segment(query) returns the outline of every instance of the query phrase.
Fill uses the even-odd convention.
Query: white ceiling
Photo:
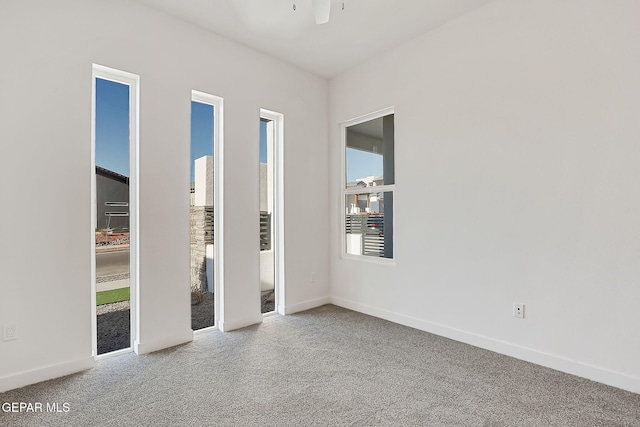
[[[493,0],[344,0],[344,10],[342,10],[342,0],[332,0],[330,23],[319,25],[315,24],[310,0],[296,0],[296,11],[292,10],[294,0],[137,0],[147,5],[164,11],[218,34],[324,77],[330,78],[380,53],[441,25]]]

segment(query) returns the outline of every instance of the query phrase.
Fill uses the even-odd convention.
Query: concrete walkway
[[[96,292],[99,292],[109,290],[117,289],[127,287],[129,287],[129,279],[127,278],[125,279],[115,280],[96,283]]]

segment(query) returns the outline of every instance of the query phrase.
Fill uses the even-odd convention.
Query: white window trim
[[[92,354],[96,360],[131,351],[138,353],[139,338],[140,334],[139,325],[139,211],[139,115],[140,93],[140,77],[135,74],[93,63],[92,68],[91,144],[91,175],[92,179],[91,188],[91,248],[92,252],[91,271]],[[115,82],[129,86],[129,156],[130,176],[129,180],[130,244],[130,269],[129,273],[130,299],[130,344],[129,348],[101,355],[97,355],[96,279],[95,236],[97,209],[97,196],[95,170],[96,166],[95,162],[96,102],[96,82],[98,78]]]
[[[340,230],[341,237],[340,242],[341,247],[340,249],[341,259],[346,260],[371,263],[389,266],[395,266],[397,255],[395,242],[396,230],[396,215],[395,211],[397,203],[395,189],[395,183],[390,185],[383,185],[372,187],[347,189],[346,170],[346,128],[392,114],[396,115],[394,106],[380,110],[348,120],[340,124],[341,144],[341,188],[340,217],[339,224],[341,225]],[[345,213],[346,209],[345,196],[351,194],[358,194],[383,192],[384,191],[390,191],[394,193],[393,210],[394,208],[393,223],[394,232],[392,241],[394,258],[386,258],[361,255],[348,254],[346,251],[346,222]]]
[[[286,314],[285,273],[285,257],[284,244],[285,240],[284,203],[284,114],[265,109],[260,109],[260,118],[269,120],[273,122],[274,130],[274,140],[273,155],[274,163],[273,167],[274,175],[274,186],[273,190],[274,204],[273,234],[276,241],[274,247],[275,251],[274,255],[275,293],[275,312],[282,315]]]
[[[200,91],[192,90],[191,95],[191,101],[214,106],[214,131],[213,135],[214,155],[214,224],[215,232],[214,259],[214,326],[194,331],[195,335],[218,329],[224,322],[225,315],[224,310],[224,229],[224,210],[222,206],[224,198],[224,143],[223,139],[224,131],[223,127],[224,121],[223,98]]]

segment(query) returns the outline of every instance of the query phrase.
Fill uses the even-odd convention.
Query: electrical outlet
[[[513,316],[517,318],[523,319],[524,317],[524,304],[514,302],[513,305]]]
[[[17,339],[17,329],[15,324],[5,324],[3,328],[3,341],[8,341]]]

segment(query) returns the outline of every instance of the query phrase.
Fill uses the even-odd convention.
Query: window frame
[[[92,355],[96,361],[126,353],[134,352],[139,355],[140,323],[140,287],[139,264],[140,256],[139,249],[140,245],[139,236],[139,191],[140,101],[140,75],[98,64],[92,62],[91,145],[91,234],[91,301]],[[130,246],[129,253],[130,258],[129,269],[130,304],[130,345],[126,348],[98,355],[97,349],[96,270],[96,256],[95,233],[97,216],[96,160],[96,83],[97,79],[105,80],[129,86],[129,166],[130,170],[129,185]]]
[[[368,262],[382,265],[395,266],[396,258],[395,236],[396,234],[396,212],[395,214],[396,200],[395,188],[396,186],[397,176],[394,172],[394,184],[378,185],[374,187],[356,188],[347,188],[346,152],[347,144],[347,128],[356,125],[383,117],[389,115],[394,115],[394,123],[395,121],[395,109],[393,106],[348,120],[340,124],[341,144],[341,166],[340,170],[341,174],[340,185],[341,185],[340,218],[339,223],[341,227],[340,249],[341,259],[348,260]],[[393,232],[391,242],[393,249],[393,258],[376,257],[362,254],[359,255],[347,253],[346,242],[346,198],[348,195],[381,193],[379,192],[389,192],[393,193],[393,208],[394,212],[392,222]],[[395,168],[395,149],[396,145],[394,140],[394,170]]]
[[[275,306],[273,312],[263,313],[263,317],[268,317],[277,314],[286,315],[285,271],[285,216],[285,195],[284,186],[285,164],[284,159],[285,115],[276,111],[260,108],[260,120],[266,120],[271,122],[273,134],[273,144],[271,156],[273,163],[273,208],[271,222],[272,241],[271,246],[274,253],[274,290]]]
[[[214,107],[213,134],[214,178],[214,230],[215,235],[214,254],[214,322],[212,326],[193,331],[194,336],[214,330],[223,330],[225,318],[224,305],[224,224],[224,210],[223,206],[224,194],[224,98],[205,92],[192,89],[190,103],[195,102],[210,105]]]

